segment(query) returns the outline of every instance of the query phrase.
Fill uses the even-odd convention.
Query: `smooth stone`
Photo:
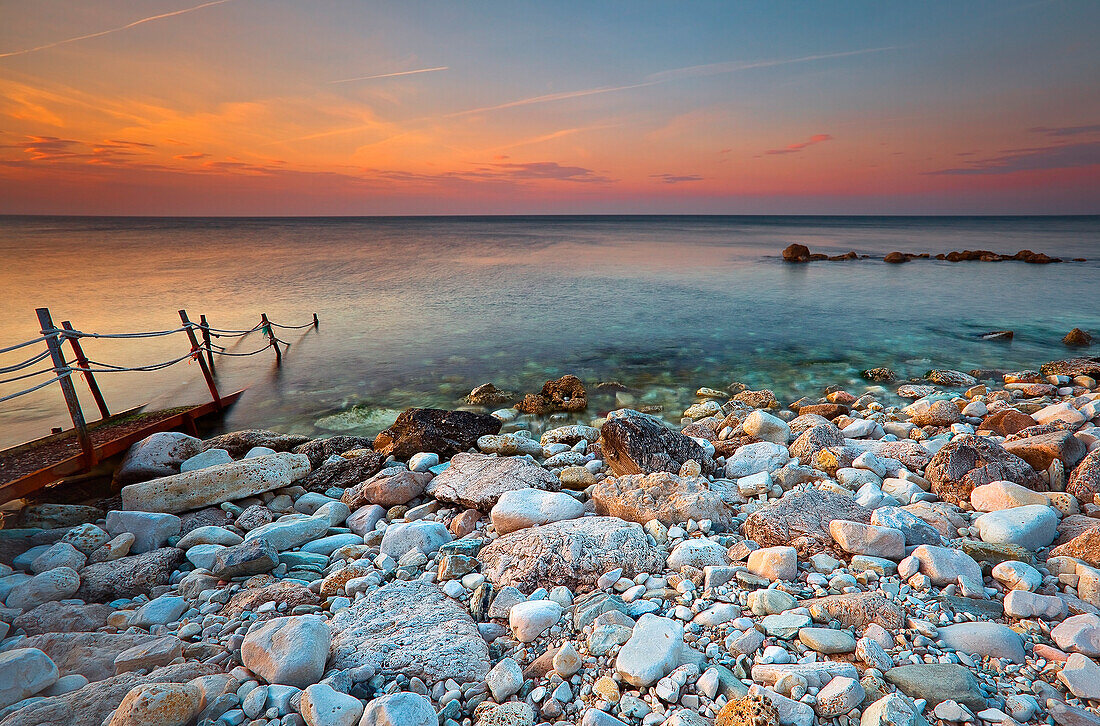
[[[318,682],[323,674],[328,657],[331,640],[331,635],[326,621],[315,615],[276,618],[253,625],[246,634],[241,647],[242,660],[244,665],[269,683],[287,685],[303,688]]]
[[[312,684],[302,692],[300,703],[300,712],[308,726],[356,726],[364,711],[364,705],[359,699],[335,690],[330,684]]]
[[[646,613],[637,621],[630,638],[620,650],[615,663],[616,670],[627,682],[636,687],[648,687],[667,675],[680,664],[685,646],[683,626],[678,621]]]
[[[76,571],[68,567],[59,567],[36,575],[26,580],[19,581],[9,592],[5,600],[5,605],[9,608],[24,610],[29,610],[47,602],[69,598],[79,590],[81,581]]]
[[[1056,538],[1059,520],[1056,510],[1048,506],[1040,505],[1027,505],[983,514],[975,520],[983,541],[999,544],[1015,544],[1032,551],[1048,546]]]
[[[984,622],[972,622],[953,625],[939,628],[938,636],[948,648],[985,657],[1006,658],[1015,663],[1024,663],[1023,641],[1020,635],[1007,626],[998,623]]]
[[[443,523],[435,521],[418,520],[413,522],[392,524],[386,528],[380,547],[381,552],[399,560],[408,552],[415,550],[427,555],[437,551],[443,544],[452,541],[452,536]]]
[[[201,469],[217,465],[230,463],[234,460],[225,449],[211,448],[187,459],[180,466],[180,473]]]
[[[35,648],[17,648],[0,653],[0,708],[16,703],[37,693],[51,686],[58,680],[59,674],[58,668],[44,652]]]
[[[131,553],[140,554],[163,547],[169,538],[181,532],[181,520],[177,516],[156,511],[116,511],[107,512],[106,529],[109,535],[113,537],[125,532],[131,532],[136,538],[131,546]]]
[[[512,607],[509,613],[509,625],[514,637],[521,642],[531,642],[556,623],[561,617],[563,609],[559,604],[551,600],[535,600],[518,603]]]
[[[1090,658],[1078,652],[1070,655],[1064,666],[1058,674],[1058,678],[1074,696],[1086,700],[1100,700],[1100,667]]]
[[[436,712],[427,698],[411,692],[401,692],[379,697],[366,703],[359,726],[439,726]]]
[[[243,543],[243,537],[235,532],[220,526],[209,525],[196,528],[183,536],[175,545],[180,548],[186,550],[193,546],[203,544],[212,544],[230,546]]]
[[[1004,599],[1004,608],[1006,615],[1019,619],[1034,618],[1050,621],[1058,621],[1064,619],[1068,614],[1068,607],[1066,601],[1059,597],[1039,594],[1025,590],[1014,589],[1009,592]]]
[[[953,700],[963,704],[974,710],[980,710],[987,707],[987,702],[979,687],[978,681],[968,669],[960,665],[939,663],[897,666],[884,674],[885,679],[911,698],[921,698],[930,703],[938,703],[948,700]]]
[[[847,653],[854,652],[857,646],[856,640],[848,631],[814,627],[803,627],[798,632],[798,638],[802,644],[820,653],[829,654]]]
[[[245,542],[262,539],[267,542],[277,551],[283,551],[293,549],[326,534],[330,526],[329,521],[322,517],[315,517],[299,514],[290,514],[270,523],[262,525],[251,530],[245,535]]]
[[[503,535],[523,528],[547,524],[553,522],[580,518],[584,512],[584,504],[569,494],[558,492],[549,492],[533,488],[504,491],[490,510],[490,518],[498,533]]]

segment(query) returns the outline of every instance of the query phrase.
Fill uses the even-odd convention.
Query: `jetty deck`
[[[134,443],[153,433],[176,430],[196,434],[199,420],[222,412],[242,395],[243,391],[236,391],[215,401],[154,411],[144,411],[139,407],[118,413],[86,427],[92,446],[92,461],[85,455],[75,429],[69,429],[0,451],[0,503],[23,497],[51,483],[70,476],[88,472],[98,463],[125,451]]]

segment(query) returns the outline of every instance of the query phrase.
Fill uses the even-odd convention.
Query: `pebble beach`
[[[930,370],[921,378],[900,378],[889,368],[867,369],[860,380],[791,401],[737,382],[701,387],[685,410],[639,403],[646,397],[614,381],[585,381],[567,374],[525,394],[480,385],[450,409],[410,407],[375,437],[338,435],[319,438],[255,429],[202,438],[159,432],[134,445],[114,471],[111,497],[77,504],[34,502],[6,515],[0,541],[0,725],[65,724],[124,726],[524,726],[579,723],[588,726],[918,726],[924,724],[1100,724],[1100,358],[1076,357],[1021,371]],[[588,400],[593,393],[616,395],[617,408],[598,411]]]

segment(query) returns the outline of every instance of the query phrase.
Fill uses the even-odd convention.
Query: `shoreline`
[[[875,368],[859,386],[828,386],[817,396],[782,402],[769,390],[701,388],[685,410],[652,409],[620,384],[561,377],[526,395],[479,385],[456,410],[407,409],[378,436],[307,437],[257,430],[220,434],[204,441],[181,434],[156,434],[135,445],[113,475],[121,495],[81,505],[35,504],[6,519],[0,537],[0,656],[28,676],[24,685],[1,688],[0,725],[40,720],[127,723],[156,699],[169,699],[187,717],[178,723],[436,724],[739,725],[758,719],[798,725],[879,723],[887,712],[957,723],[992,708],[1019,721],[1098,718],[1093,644],[1100,638],[1100,358],[1079,357],[980,381],[961,371],[935,369],[922,380],[900,381]],[[592,403],[608,393],[619,408],[605,413]]]

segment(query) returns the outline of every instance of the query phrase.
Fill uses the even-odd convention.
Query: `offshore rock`
[[[520,403],[516,404],[515,408],[523,413],[539,415],[544,415],[560,411],[571,412],[581,411],[587,408],[586,390],[582,382],[574,375],[565,375],[558,379],[545,382],[540,394],[527,394]]]

